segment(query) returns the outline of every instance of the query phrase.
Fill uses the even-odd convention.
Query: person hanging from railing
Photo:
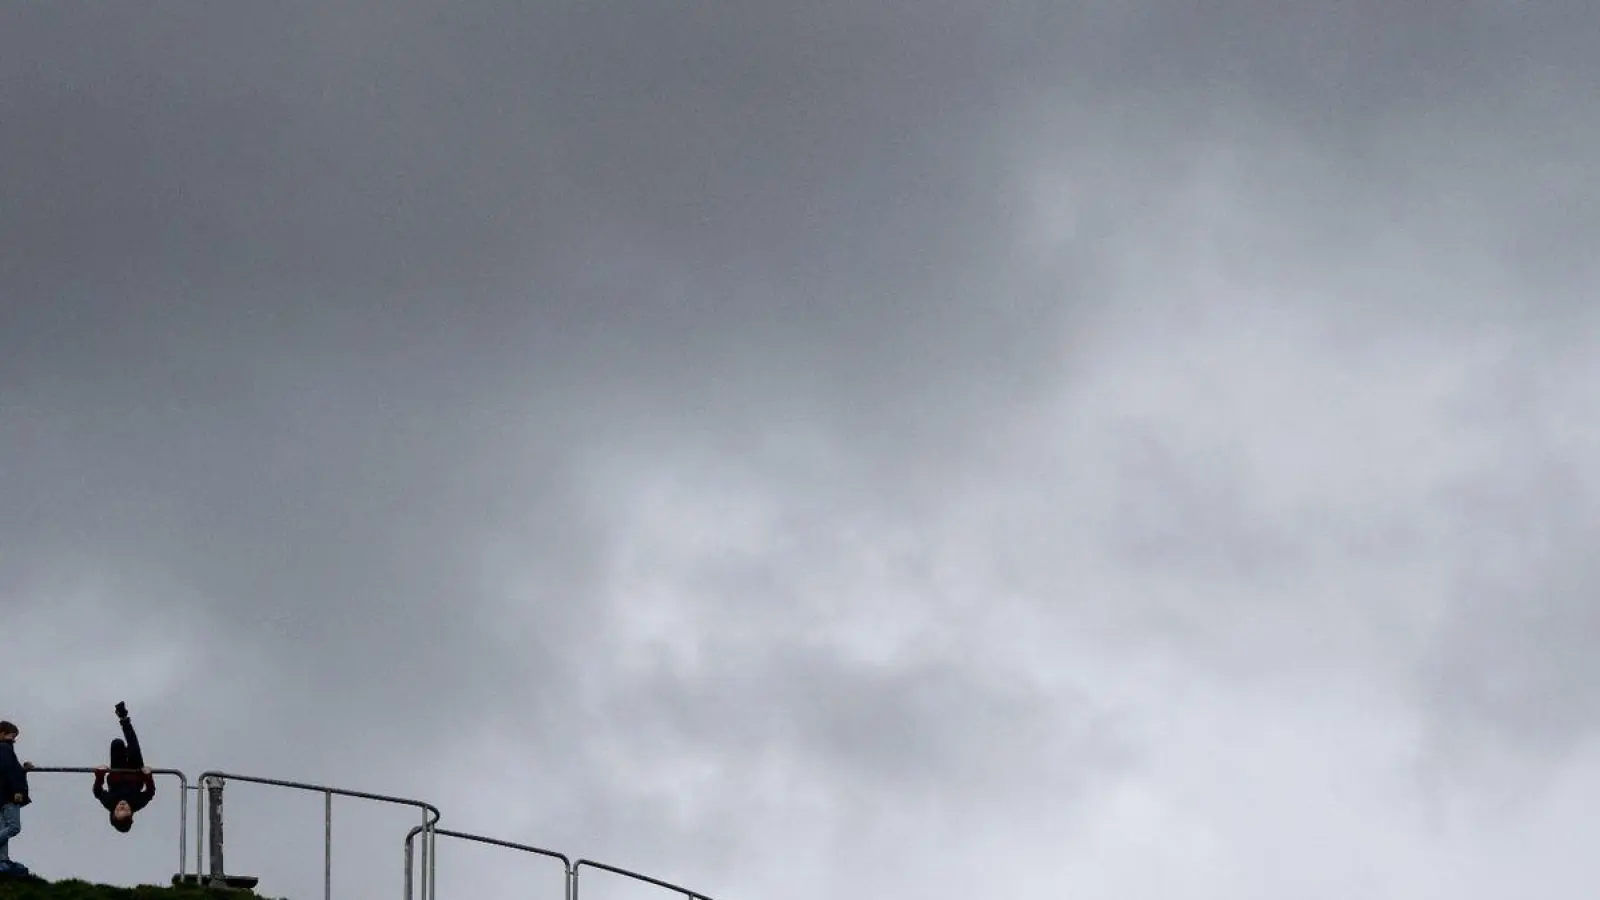
[[[96,767],[93,793],[100,804],[108,810],[110,825],[120,832],[126,833],[131,829],[134,815],[150,803],[156,793],[152,769],[145,764],[141,748],[124,702],[118,702],[115,708],[123,736],[110,742],[110,766]]]

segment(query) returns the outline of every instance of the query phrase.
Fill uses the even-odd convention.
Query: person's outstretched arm
[[[96,767],[95,778],[92,790],[95,797],[102,806],[109,810],[115,807],[115,802],[105,787],[105,780],[107,772],[107,767]]]
[[[152,801],[156,793],[156,786],[151,767],[146,766],[141,769],[142,782],[138,795],[130,801],[130,805],[136,811],[142,809]]]

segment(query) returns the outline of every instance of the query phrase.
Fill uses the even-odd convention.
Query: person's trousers
[[[145,765],[137,736],[128,719],[122,719],[120,722],[125,740],[121,738],[112,741],[110,747],[110,769],[141,769]]]
[[[10,840],[20,834],[22,830],[20,807],[14,803],[7,803],[0,806],[0,861],[10,861],[9,848]]]

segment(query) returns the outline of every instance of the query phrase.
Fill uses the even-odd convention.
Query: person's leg
[[[9,846],[10,839],[20,834],[22,829],[19,806],[13,803],[0,804],[0,862],[10,863]]]
[[[128,749],[123,740],[119,738],[112,741],[110,745],[109,758],[109,767],[114,770],[129,768],[129,754]]]
[[[145,764],[138,738],[128,717],[123,717],[119,720],[126,743],[127,751],[127,767],[136,769],[144,766]]]

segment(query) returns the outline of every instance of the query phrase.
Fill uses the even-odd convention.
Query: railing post
[[[427,871],[431,858],[430,848],[427,841],[427,834],[429,829],[427,812],[423,811],[421,863],[421,885],[420,892],[422,900],[429,900]]]
[[[187,861],[186,857],[187,843],[187,812],[188,798],[190,787],[185,776],[180,776],[180,809],[179,854],[180,862],[178,874],[179,880],[187,875]]]
[[[205,832],[204,821],[205,799],[209,792],[206,787],[206,779],[202,778],[195,788],[197,794],[195,807],[196,811],[195,844],[195,884],[204,884],[204,874],[202,870],[204,863],[203,845]]]
[[[404,886],[404,900],[413,900],[413,871],[414,859],[413,840],[416,834],[420,832],[420,827],[414,829],[407,834],[405,842],[404,859],[405,863]]]
[[[331,875],[332,869],[331,865],[332,843],[332,807],[333,795],[331,791],[325,791],[325,855],[324,888],[324,900],[331,900]]]
[[[436,843],[436,823],[430,823],[427,829],[426,842],[429,849],[428,866],[428,880],[426,900],[434,900],[436,893],[436,872],[437,866]]]

